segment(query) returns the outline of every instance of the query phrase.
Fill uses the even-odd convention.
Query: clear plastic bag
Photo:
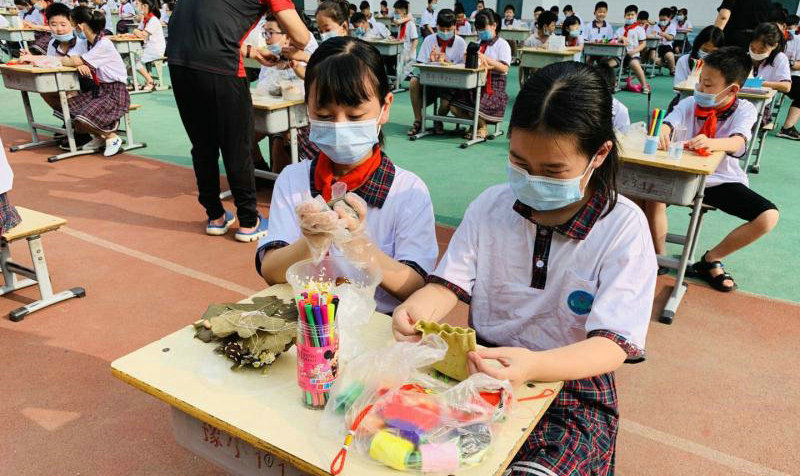
[[[491,448],[494,426],[508,415],[513,398],[510,384],[482,374],[474,374],[453,387],[424,373],[420,370],[442,359],[448,345],[437,335],[427,335],[418,343],[397,343],[386,349],[361,355],[352,362],[336,382],[321,423],[323,429],[331,436],[344,437],[344,447],[331,463],[331,474],[336,475],[343,470],[349,448],[374,461],[401,471],[431,473],[445,473],[481,463]],[[336,435],[330,435],[332,427],[337,429]]]

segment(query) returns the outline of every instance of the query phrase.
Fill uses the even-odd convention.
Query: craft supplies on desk
[[[338,296],[326,293],[305,292],[295,297],[299,316],[297,331],[297,382],[302,391],[302,401],[308,408],[321,409],[327,404],[329,391],[336,380],[338,369],[338,330],[335,317],[339,302]]]

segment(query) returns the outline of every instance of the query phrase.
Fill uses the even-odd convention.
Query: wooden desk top
[[[713,173],[726,154],[720,151],[714,152],[709,157],[704,157],[688,150],[684,150],[681,159],[677,160],[669,158],[666,150],[658,150],[656,154],[652,155],[645,155],[642,149],[644,144],[633,149],[629,150],[625,148],[626,137],[621,137],[619,155],[622,162],[632,163],[661,169],[665,169],[686,172],[698,175],[709,175]]]
[[[746,92],[740,91],[736,96],[743,99],[765,99],[770,100],[776,95],[776,91],[770,88],[762,88],[762,93],[747,91]],[[690,79],[687,79],[675,86],[674,85],[674,90],[680,92],[693,92],[697,82]]]
[[[116,35],[113,35],[106,37],[113,42],[144,42],[144,39],[138,38],[131,34],[120,34]]]
[[[50,32],[50,28],[45,26],[33,26],[31,27],[22,27],[14,28],[12,27],[0,28],[0,30],[11,32],[20,32],[31,31],[35,32],[39,31],[44,32]]]
[[[63,66],[59,67],[37,67],[33,65],[25,64],[20,64],[18,65],[0,65],[0,70],[8,70],[22,73],[35,74],[67,72],[77,72],[76,68]]]
[[[523,47],[521,49],[522,53],[541,54],[545,55],[562,56],[573,56],[581,51],[577,50],[548,50],[543,48],[531,47]]]
[[[619,47],[624,46],[622,47],[626,46],[620,43],[615,43],[595,42],[585,42],[584,45],[598,46],[605,47]]]
[[[216,344],[205,344],[193,338],[194,328],[190,325],[111,363],[111,371],[116,377],[186,413],[291,463],[302,471],[317,476],[327,476],[331,462],[341,447],[342,441],[319,433],[322,412],[303,408],[296,382],[296,348],[282,354],[263,376],[260,372],[232,372],[228,360],[212,351]],[[514,403],[514,409],[508,420],[499,426],[492,449],[483,464],[457,472],[461,476],[499,476],[519,449],[554,398],[555,394],[547,398]],[[393,342],[389,316],[376,313],[357,339],[366,348],[378,348]],[[360,455],[351,448],[344,475],[397,476],[397,472]],[[558,392],[562,383],[536,383],[535,388],[523,386],[516,391],[515,398],[537,395],[548,388]],[[285,299],[291,298],[291,288],[287,285],[278,285],[263,291],[257,295],[275,295]]]
[[[444,72],[471,73],[478,73],[486,70],[486,68],[466,68],[463,64],[439,63],[415,63],[415,66],[421,69],[426,69],[439,71]]]
[[[65,219],[49,215],[22,207],[15,207],[22,220],[18,225],[2,235],[2,240],[9,243],[19,239],[41,234],[49,231],[56,230],[67,223]]]
[[[404,40],[388,39],[365,39],[364,41],[371,44],[380,44],[395,45],[399,45],[404,43]]]
[[[253,108],[256,109],[273,111],[299,105],[304,104],[304,99],[296,100],[285,100],[285,99],[268,96],[254,95],[251,92],[252,98]]]

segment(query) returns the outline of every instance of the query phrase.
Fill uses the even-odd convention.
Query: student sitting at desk
[[[566,18],[562,26],[563,35],[565,36],[565,44],[568,50],[573,50],[579,52],[582,50],[584,42],[581,33],[581,25],[578,17],[573,15]]]
[[[505,6],[504,11],[504,15],[502,23],[502,29],[523,29],[524,26],[520,20],[515,18],[515,7],[509,4]]]
[[[675,75],[673,83],[675,87],[686,81],[695,69],[703,67],[701,61],[708,55],[724,45],[724,34],[722,30],[715,26],[711,25],[702,29],[695,39],[689,54],[681,56],[676,63]],[[668,112],[671,112],[674,107],[681,98],[681,94],[677,93],[669,105]]]
[[[380,24],[371,12],[371,8],[369,2],[366,0],[362,0],[359,6],[359,10],[361,14],[365,16],[365,17],[372,27],[375,27],[375,25]]]
[[[434,266],[438,253],[431,200],[426,186],[416,175],[394,165],[382,149],[381,126],[388,121],[393,98],[379,52],[367,43],[356,38],[334,38],[322,43],[309,62],[305,80],[308,111],[311,122],[311,139],[323,151],[316,159],[288,166],[279,175],[272,194],[268,235],[260,241],[256,257],[257,270],[269,284],[286,282],[286,270],[290,265],[312,256],[312,250],[323,253],[332,242],[331,255],[343,255],[356,262],[372,262],[381,268],[383,279],[376,295],[378,311],[391,313],[396,305],[424,285],[425,276]],[[347,214],[341,203],[326,211],[310,198],[320,195],[327,201],[331,200],[333,182],[347,183],[348,191],[344,201],[358,212],[358,219]],[[350,233],[350,240],[332,234],[343,220]]]
[[[792,83],[791,76],[791,71],[788,57],[783,53],[784,45],[783,33],[775,23],[762,23],[755,30],[749,48],[749,54],[752,60],[753,67],[752,76],[763,79],[763,87],[770,88],[787,95],[791,90]],[[772,105],[768,103],[763,115],[762,124],[766,125],[771,121]]]
[[[437,16],[437,31],[435,35],[431,35],[424,40],[417,56],[417,63],[440,63],[465,64],[466,42],[460,37],[455,35],[455,13],[449,9],[441,9]],[[439,87],[426,87],[426,100],[427,104],[423,104],[422,87],[418,78],[412,76],[409,89],[414,117],[414,121],[407,134],[411,136],[418,134],[424,126],[421,120],[422,108],[434,104],[438,98],[439,106],[436,115],[446,115],[450,109],[451,90]],[[434,133],[438,135],[444,134],[444,128],[442,122],[434,121]]]
[[[498,26],[496,16],[491,9],[486,8],[476,16],[475,23],[480,42],[479,57],[480,64],[488,69],[486,85],[481,92],[477,134],[479,138],[484,138],[488,135],[487,123],[497,123],[502,121],[509,97],[506,92],[507,77],[512,58],[511,49],[507,41],[497,35]],[[476,107],[474,91],[469,90],[458,90],[453,97],[451,111],[455,116],[463,118],[472,118]],[[471,129],[465,133],[465,139],[472,140],[472,134]]]
[[[578,23],[578,24],[582,24],[581,18],[577,16],[572,6],[573,5],[568,4],[564,6],[563,11],[564,17],[562,23],[568,19],[568,18],[573,17],[577,19]]]
[[[140,90],[149,92],[155,90],[155,85],[152,77],[148,71],[146,65],[155,61],[163,58],[166,48],[166,43],[160,18],[161,14],[160,10],[157,8],[158,0],[137,0],[139,11],[143,14],[143,19],[139,29],[132,31],[135,36],[144,40],[142,56],[137,57],[136,65],[136,69],[144,78],[146,83]]]
[[[584,40],[591,43],[598,42],[603,42],[607,40],[611,40],[614,36],[614,30],[610,23],[606,21],[606,19],[608,12],[608,3],[602,0],[596,3],[594,11],[595,18],[592,22],[587,22],[583,27],[583,32]]]
[[[380,14],[381,18],[393,18],[393,12],[388,8],[388,4],[387,0],[381,0],[380,3]]]
[[[412,71],[416,56],[418,40],[418,32],[413,18],[409,12],[409,2],[406,0],[396,0],[393,5],[394,11],[394,24],[397,25],[398,31],[397,39],[404,42],[404,48],[401,60],[403,71],[398,73],[403,78],[408,78]]]
[[[675,54],[682,54],[689,45],[688,35],[693,29],[692,23],[688,19],[688,10],[685,8],[681,8],[672,20],[672,24],[676,26],[676,31],[686,33],[686,36],[682,42],[674,42],[674,50]]]
[[[136,12],[131,0],[120,0],[119,15],[119,19],[116,25],[116,34],[123,34],[128,33],[131,28],[133,28],[135,21]]]
[[[738,47],[723,47],[707,56],[694,95],[681,101],[665,119],[660,138],[660,148],[667,149],[672,128],[679,125],[686,127],[689,139],[687,147],[701,151],[723,151],[727,154],[714,173],[707,178],[704,202],[724,212],[747,221],[727,235],[721,242],[706,252],[691,268],[717,291],[730,292],[737,288],[736,283],[720,261],[727,256],[756,241],[775,227],[780,216],[775,205],[748,187],[748,179],[738,160],[745,154],[757,113],[755,106],[747,100],[737,98],[737,94],[746,80],[752,65],[746,53]],[[665,203],[649,202],[645,205],[657,254],[666,254],[665,239],[668,230]]]
[[[460,36],[473,34],[472,24],[466,19],[465,11],[463,6],[460,2],[456,2],[454,7],[454,11],[456,16],[456,34]]]
[[[47,26],[48,24],[46,13],[47,8],[54,3],[53,0],[35,0],[33,5],[39,15],[33,17],[33,21],[27,20],[23,20],[23,27],[28,28],[33,28],[39,26]],[[35,31],[34,34],[35,39],[33,43],[29,45],[30,52],[37,55],[42,55],[46,54],[47,48],[51,38],[51,33],[44,31]]]
[[[675,76],[675,58],[673,50],[673,41],[677,32],[675,25],[670,20],[670,15],[671,11],[667,8],[662,8],[659,13],[659,19],[657,24],[648,30],[649,36],[659,38],[659,45],[657,49],[650,52],[652,62],[658,60],[661,67],[666,66],[670,71],[671,75]]]
[[[349,33],[349,19],[350,17],[348,3],[344,0],[325,0],[318,5],[315,16],[320,34],[321,43],[330,38],[340,36],[347,36]]]
[[[353,36],[365,40],[385,40],[390,38],[391,35],[387,27],[378,21],[373,26],[364,15],[360,13],[355,13],[350,19],[350,23],[354,26]]]
[[[530,23],[530,31],[531,35],[535,35],[537,32],[537,25],[538,19],[541,14],[544,10],[542,6],[537,6],[534,10],[533,18],[531,22]]]
[[[536,32],[532,34],[525,40],[524,45],[526,47],[531,47],[547,49],[550,37],[555,34],[556,24],[557,18],[555,14],[549,11],[545,11],[541,13],[536,21]]]
[[[414,325],[418,320],[440,321],[459,300],[469,305],[469,322],[483,348],[469,354],[469,370],[508,380],[515,388],[529,381],[564,381],[564,386],[504,473],[515,476],[538,475],[582,476],[613,475],[619,419],[614,371],[625,362],[642,362],[656,283],[656,260],[643,213],[635,204],[617,192],[618,152],[611,116],[611,98],[606,82],[586,64],[560,61],[535,72],[516,98],[511,117],[507,169],[509,183],[489,188],[470,204],[440,263],[422,287],[394,311],[393,330],[397,340],[418,340]]]
[[[650,88],[646,80],[643,68],[640,61],[641,52],[646,48],[646,33],[636,20],[638,9],[637,5],[628,5],[625,9],[625,25],[617,30],[616,35],[616,40],[626,46],[626,55],[623,61],[623,66],[629,66],[636,76],[639,81],[639,85],[634,86],[630,75],[627,80],[626,89],[637,92],[649,93]],[[608,62],[613,68],[619,64],[613,59]]]
[[[791,105],[782,128],[776,136],[794,140],[800,140],[800,135],[795,126],[800,118],[800,37],[797,33],[798,24],[800,23],[800,16],[796,15],[789,15],[787,19],[787,30],[791,38],[786,45],[785,52],[790,63],[792,86],[788,95],[792,100]]]
[[[19,17],[24,25],[44,25],[45,23],[44,18],[40,9],[41,5],[38,1],[36,5],[30,0],[15,0],[15,5],[17,8]]]
[[[114,24],[113,18],[114,12],[118,10],[117,4],[112,0],[107,1],[101,0],[95,0],[95,8],[100,10],[104,13],[106,21],[105,31],[109,34],[113,34],[112,28]]]
[[[485,4],[483,0],[478,0],[476,4],[476,9],[472,12],[470,16],[470,20],[474,21],[476,17],[477,14],[485,8]]]
[[[420,35],[424,38],[431,35],[435,32],[437,14],[435,10],[435,7],[438,0],[427,0],[427,7],[423,12],[420,21]]]

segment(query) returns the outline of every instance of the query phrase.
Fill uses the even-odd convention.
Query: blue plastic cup
[[[645,138],[644,149],[644,153],[648,155],[652,155],[656,154],[658,147],[659,137],[655,136],[648,136]]]

